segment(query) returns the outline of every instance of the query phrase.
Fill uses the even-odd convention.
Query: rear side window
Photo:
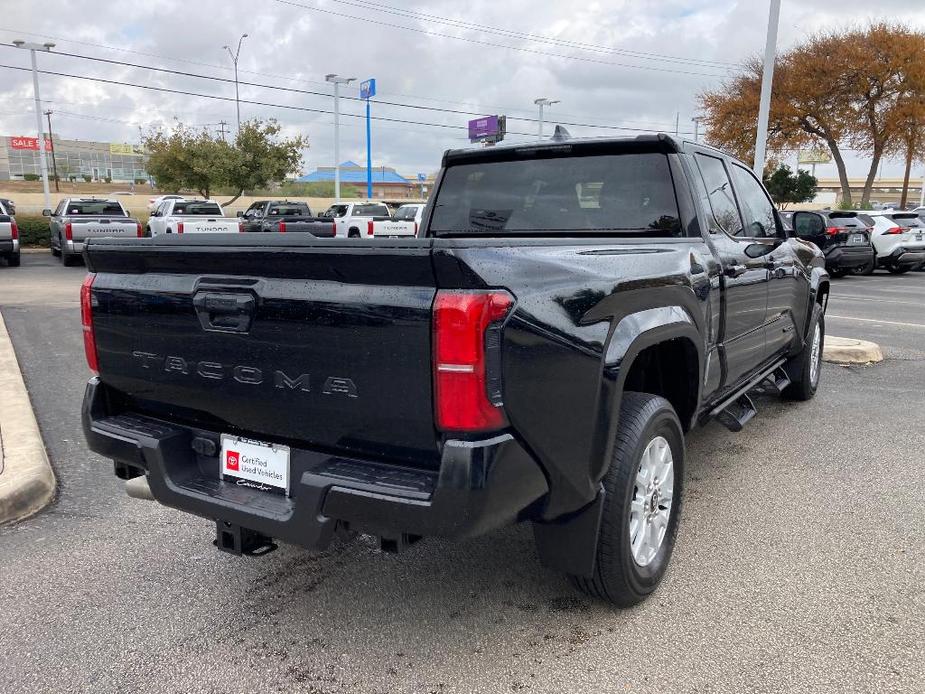
[[[731,183],[722,160],[708,155],[696,154],[696,160],[700,169],[712,213],[710,221],[710,228],[713,233],[724,231],[731,235],[740,235],[742,230],[741,220],[733,192]]]
[[[742,236],[750,238],[772,237],[777,236],[777,230],[773,205],[763,189],[751,172],[739,165],[733,163],[732,170],[732,175],[739,198],[745,223]]]
[[[116,216],[126,216],[121,204],[117,203],[101,201],[71,201],[67,207],[66,213],[70,216],[86,215],[91,216],[109,215]]]
[[[413,221],[415,220],[418,208],[411,206],[401,206],[396,212],[392,218],[396,221]]]
[[[460,233],[495,235],[561,232],[571,234],[610,232],[622,234],[661,237],[681,237],[682,233],[673,183],[666,154],[657,153],[634,153],[463,164],[446,169],[436,200],[430,228],[438,235]]]
[[[187,216],[222,216],[222,211],[219,205],[215,203],[191,202],[174,202],[173,214]]]

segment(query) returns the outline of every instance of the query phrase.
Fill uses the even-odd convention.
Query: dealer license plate
[[[221,442],[220,472],[222,479],[239,485],[264,491],[288,494],[289,490],[290,456],[290,447],[267,443],[230,435],[222,434]]]
[[[848,245],[862,245],[866,244],[866,238],[864,234],[850,234],[848,241]]]

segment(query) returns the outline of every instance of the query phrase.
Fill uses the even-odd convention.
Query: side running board
[[[767,392],[780,393],[791,383],[783,367],[786,360],[782,359],[762,371],[717,405],[710,411],[709,416],[716,419],[730,430],[736,432],[741,431],[744,426],[757,412],[752,400],[748,395],[749,391],[761,385]]]

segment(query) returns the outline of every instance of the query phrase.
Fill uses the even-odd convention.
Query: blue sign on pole
[[[422,182],[426,180],[426,174],[424,173],[418,173],[417,176],[417,180]]]
[[[368,99],[376,95],[376,81],[374,77],[360,83],[360,99]]]
[[[373,195],[372,178],[371,145],[371,128],[370,105],[370,98],[376,95],[376,80],[372,78],[360,83],[360,97],[366,101],[366,125],[367,147],[367,198],[371,199]]]

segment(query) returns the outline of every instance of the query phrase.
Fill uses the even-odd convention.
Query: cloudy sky
[[[42,106],[52,109],[55,133],[63,138],[137,143],[138,128],[169,127],[177,121],[217,130],[222,119],[234,127],[235,113],[232,61],[222,45],[233,44],[246,32],[239,63],[242,118],[278,118],[287,132],[307,135],[312,146],[305,153],[304,170],[333,163],[333,103],[324,74],[377,78],[379,91],[372,113],[386,120],[373,121],[373,161],[410,174],[435,171],[444,149],[467,145],[465,123],[479,114],[507,113],[509,140],[531,140],[537,128],[534,98],[545,97],[560,100],[549,112],[551,122],[567,122],[573,135],[632,134],[640,130],[667,130],[692,135],[697,93],[722,83],[745,58],[763,51],[769,6],[766,1],[678,0],[605,0],[571,4],[549,0],[429,0],[168,0],[128,1],[0,0],[0,44],[17,39],[56,42],[55,55],[39,55],[40,68],[70,76],[41,75]],[[925,4],[908,0],[783,0],[779,44],[784,49],[816,31],[886,18],[925,30]],[[35,135],[30,75],[28,52],[0,45],[0,135]],[[362,102],[342,100],[341,158],[365,163],[365,123]],[[861,175],[867,171],[862,159],[849,160],[849,175]],[[900,175],[899,162],[886,162],[883,175]],[[77,75],[133,85],[84,80]],[[141,88],[175,89],[192,95]],[[833,175],[827,165],[817,175]]]

